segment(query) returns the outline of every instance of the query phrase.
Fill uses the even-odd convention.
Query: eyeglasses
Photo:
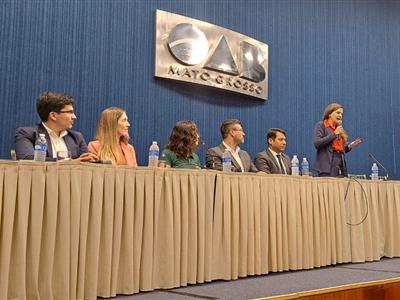
[[[64,113],[71,114],[75,114],[74,110],[70,110],[66,111],[59,111],[55,113],[61,113],[59,114]]]
[[[244,132],[245,131],[241,128],[234,128],[231,130],[238,131]]]

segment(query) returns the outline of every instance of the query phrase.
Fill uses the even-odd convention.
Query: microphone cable
[[[352,226],[356,226],[360,225],[365,221],[368,216],[369,212],[369,207],[368,202],[367,195],[364,188],[361,183],[357,179],[353,178],[347,178],[349,179],[348,182],[344,198],[344,202],[346,202],[347,197],[350,185],[350,184],[352,181],[358,183],[361,188],[363,196],[364,202],[365,200],[365,207],[366,207],[364,216],[363,217],[358,223],[351,223],[346,221],[346,224]]]

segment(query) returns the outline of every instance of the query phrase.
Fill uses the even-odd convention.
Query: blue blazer
[[[43,133],[45,135],[48,147],[47,146],[47,150],[46,161],[53,161],[57,160],[53,157],[51,142],[50,137],[47,131],[41,123],[37,125],[32,127],[21,127],[16,130],[15,139],[16,149],[16,155],[17,159],[26,160],[33,160],[34,154],[34,150],[35,142],[39,134]],[[78,158],[82,154],[88,152],[87,145],[82,134],[79,132],[71,130],[67,130],[68,134],[63,137],[68,150],[71,152],[71,158]]]
[[[321,121],[315,125],[314,131],[314,135],[313,139],[314,145],[317,150],[317,152],[314,167],[314,175],[318,175],[321,173],[330,173],[333,156],[333,152],[332,143],[337,137],[336,133],[331,133],[329,129],[325,127],[324,123]],[[352,149],[345,145],[345,153],[349,152]],[[345,155],[343,155],[343,163],[345,168],[347,169],[345,159]]]

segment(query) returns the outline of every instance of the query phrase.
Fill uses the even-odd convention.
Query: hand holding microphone
[[[343,127],[342,126],[342,120],[338,120],[337,123],[337,127],[334,133],[340,137],[344,140],[346,141],[347,139],[347,134]],[[349,144],[348,145],[349,148],[351,149],[360,144],[362,141],[360,137],[357,137],[356,139]]]
[[[339,138],[345,142],[347,142],[348,136],[346,132],[342,126],[342,120],[337,120],[337,126],[335,131],[334,132]]]
[[[344,130],[342,126],[342,120],[337,120],[337,126],[335,131],[333,132],[336,134],[340,136],[344,131]]]

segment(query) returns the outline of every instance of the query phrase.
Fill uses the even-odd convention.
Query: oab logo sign
[[[256,97],[260,99],[266,100],[268,91],[268,45],[236,32],[208,23],[163,11],[156,10],[156,45],[155,76],[201,84],[232,91]]]

